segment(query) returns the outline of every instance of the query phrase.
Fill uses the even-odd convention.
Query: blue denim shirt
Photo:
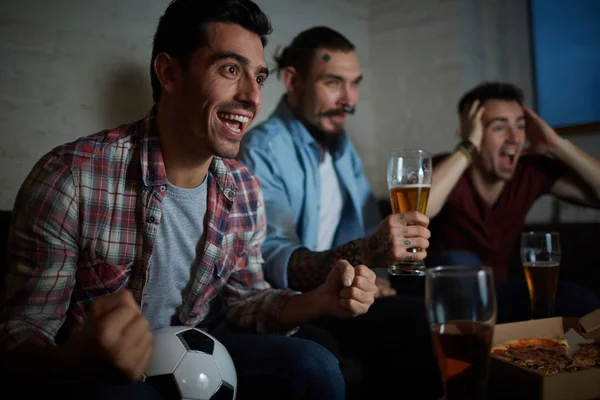
[[[292,253],[300,247],[305,247],[311,250],[316,250],[320,218],[321,186],[319,168],[320,157],[319,146],[301,122],[297,120],[283,98],[270,117],[247,132],[242,142],[238,159],[253,171],[259,178],[264,196],[267,218],[267,237],[262,247],[266,278],[275,287],[288,288],[287,266]],[[334,166],[340,182],[344,203],[341,217],[333,242],[333,248],[371,233],[376,229],[381,217],[365,174],[362,163],[348,136],[344,132],[342,143],[332,155]]]

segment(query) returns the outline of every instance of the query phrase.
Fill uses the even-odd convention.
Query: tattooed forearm
[[[365,257],[368,263],[367,265],[371,267],[386,267],[393,248],[393,244],[391,240],[387,235],[377,231],[368,238],[368,242],[365,251]]]
[[[339,259],[345,259],[353,265],[364,264],[365,239],[358,239],[331,250],[320,252],[314,252],[304,248],[299,249],[293,253],[290,259],[288,267],[288,279],[290,288],[294,290],[305,291],[314,289],[325,282],[327,276],[330,270]]]

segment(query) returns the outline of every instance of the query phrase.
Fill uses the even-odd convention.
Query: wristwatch
[[[465,156],[467,159],[469,164],[471,164],[473,160],[478,153],[478,151],[476,147],[471,141],[467,140],[464,140],[458,144],[455,150],[461,151]]]

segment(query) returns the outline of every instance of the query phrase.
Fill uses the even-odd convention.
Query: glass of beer
[[[523,232],[521,236],[520,253],[530,297],[531,307],[532,319],[555,317],[555,304],[558,281],[560,260],[561,255],[559,234],[556,232]]]
[[[404,213],[410,211],[417,211],[425,215],[431,186],[432,176],[432,158],[430,153],[420,150],[405,149],[393,151],[389,154],[387,174],[387,179],[393,213]],[[422,261],[405,261],[388,268],[390,275],[408,275],[425,276],[425,266]],[[421,250],[413,247],[410,251],[415,253]]]
[[[497,316],[497,308],[492,269],[488,267],[452,266],[442,266],[427,269],[425,280],[425,296],[428,319],[432,330],[433,343],[442,377],[445,396],[444,400],[478,400],[486,398],[489,367],[493,334]]]

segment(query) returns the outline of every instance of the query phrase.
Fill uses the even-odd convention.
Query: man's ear
[[[296,92],[298,87],[298,82],[300,77],[297,71],[294,67],[289,66],[283,69],[283,81],[286,87],[287,92],[290,93]]]
[[[176,92],[181,85],[181,69],[177,60],[165,53],[159,53],[155,59],[153,67],[158,80],[160,82],[163,92],[172,93]]]

